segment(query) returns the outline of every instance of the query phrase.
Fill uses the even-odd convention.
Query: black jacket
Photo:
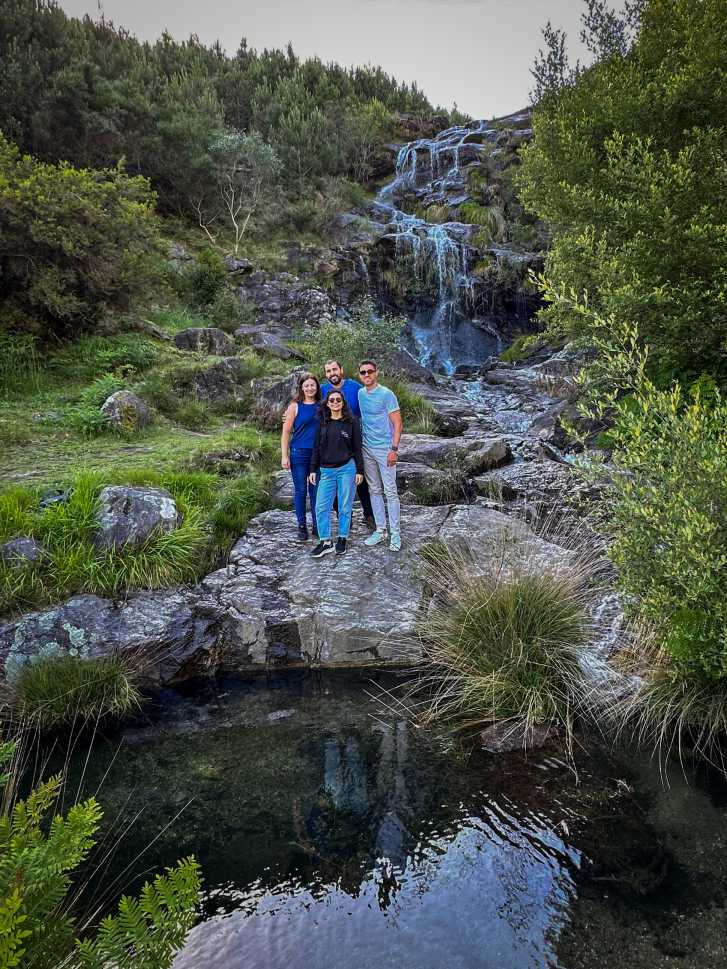
[[[322,467],[336,468],[341,467],[354,458],[356,466],[356,473],[363,474],[362,438],[360,424],[358,418],[353,417],[349,420],[345,419],[322,421],[318,427],[310,465],[311,472],[317,472]]]

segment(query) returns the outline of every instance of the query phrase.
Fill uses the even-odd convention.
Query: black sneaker
[[[308,528],[304,525],[298,525],[298,539],[303,542],[307,541],[309,537]]]
[[[347,539],[340,536],[337,540],[335,548],[335,552],[337,556],[342,556],[346,551],[347,543]]]
[[[322,541],[311,551],[311,556],[315,558],[319,558],[334,552],[334,547],[332,541],[328,540],[326,541]]]

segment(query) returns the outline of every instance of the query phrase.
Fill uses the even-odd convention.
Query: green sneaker
[[[364,544],[369,547],[373,547],[385,541],[386,539],[386,533],[377,529],[366,539],[365,538]]]
[[[400,551],[402,546],[401,535],[395,532],[391,532],[390,541],[389,547],[391,551],[396,552]]]

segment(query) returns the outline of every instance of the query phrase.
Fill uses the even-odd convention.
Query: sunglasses
[[[358,373],[362,376],[370,375],[376,372],[376,370],[374,369],[360,369]]]
[[[335,396],[329,396],[327,399],[329,404],[332,403],[342,403],[343,401],[341,397]]]

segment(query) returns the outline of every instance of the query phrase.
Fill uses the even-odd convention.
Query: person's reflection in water
[[[408,730],[406,722],[402,721],[394,726],[390,724],[378,724],[375,728],[381,735],[379,764],[377,774],[378,809],[387,808],[379,824],[376,840],[376,865],[375,876],[378,886],[378,899],[380,910],[386,911],[400,887],[396,877],[396,869],[405,870],[407,860],[406,845],[407,830],[402,818],[411,815],[405,772],[408,755]]]

